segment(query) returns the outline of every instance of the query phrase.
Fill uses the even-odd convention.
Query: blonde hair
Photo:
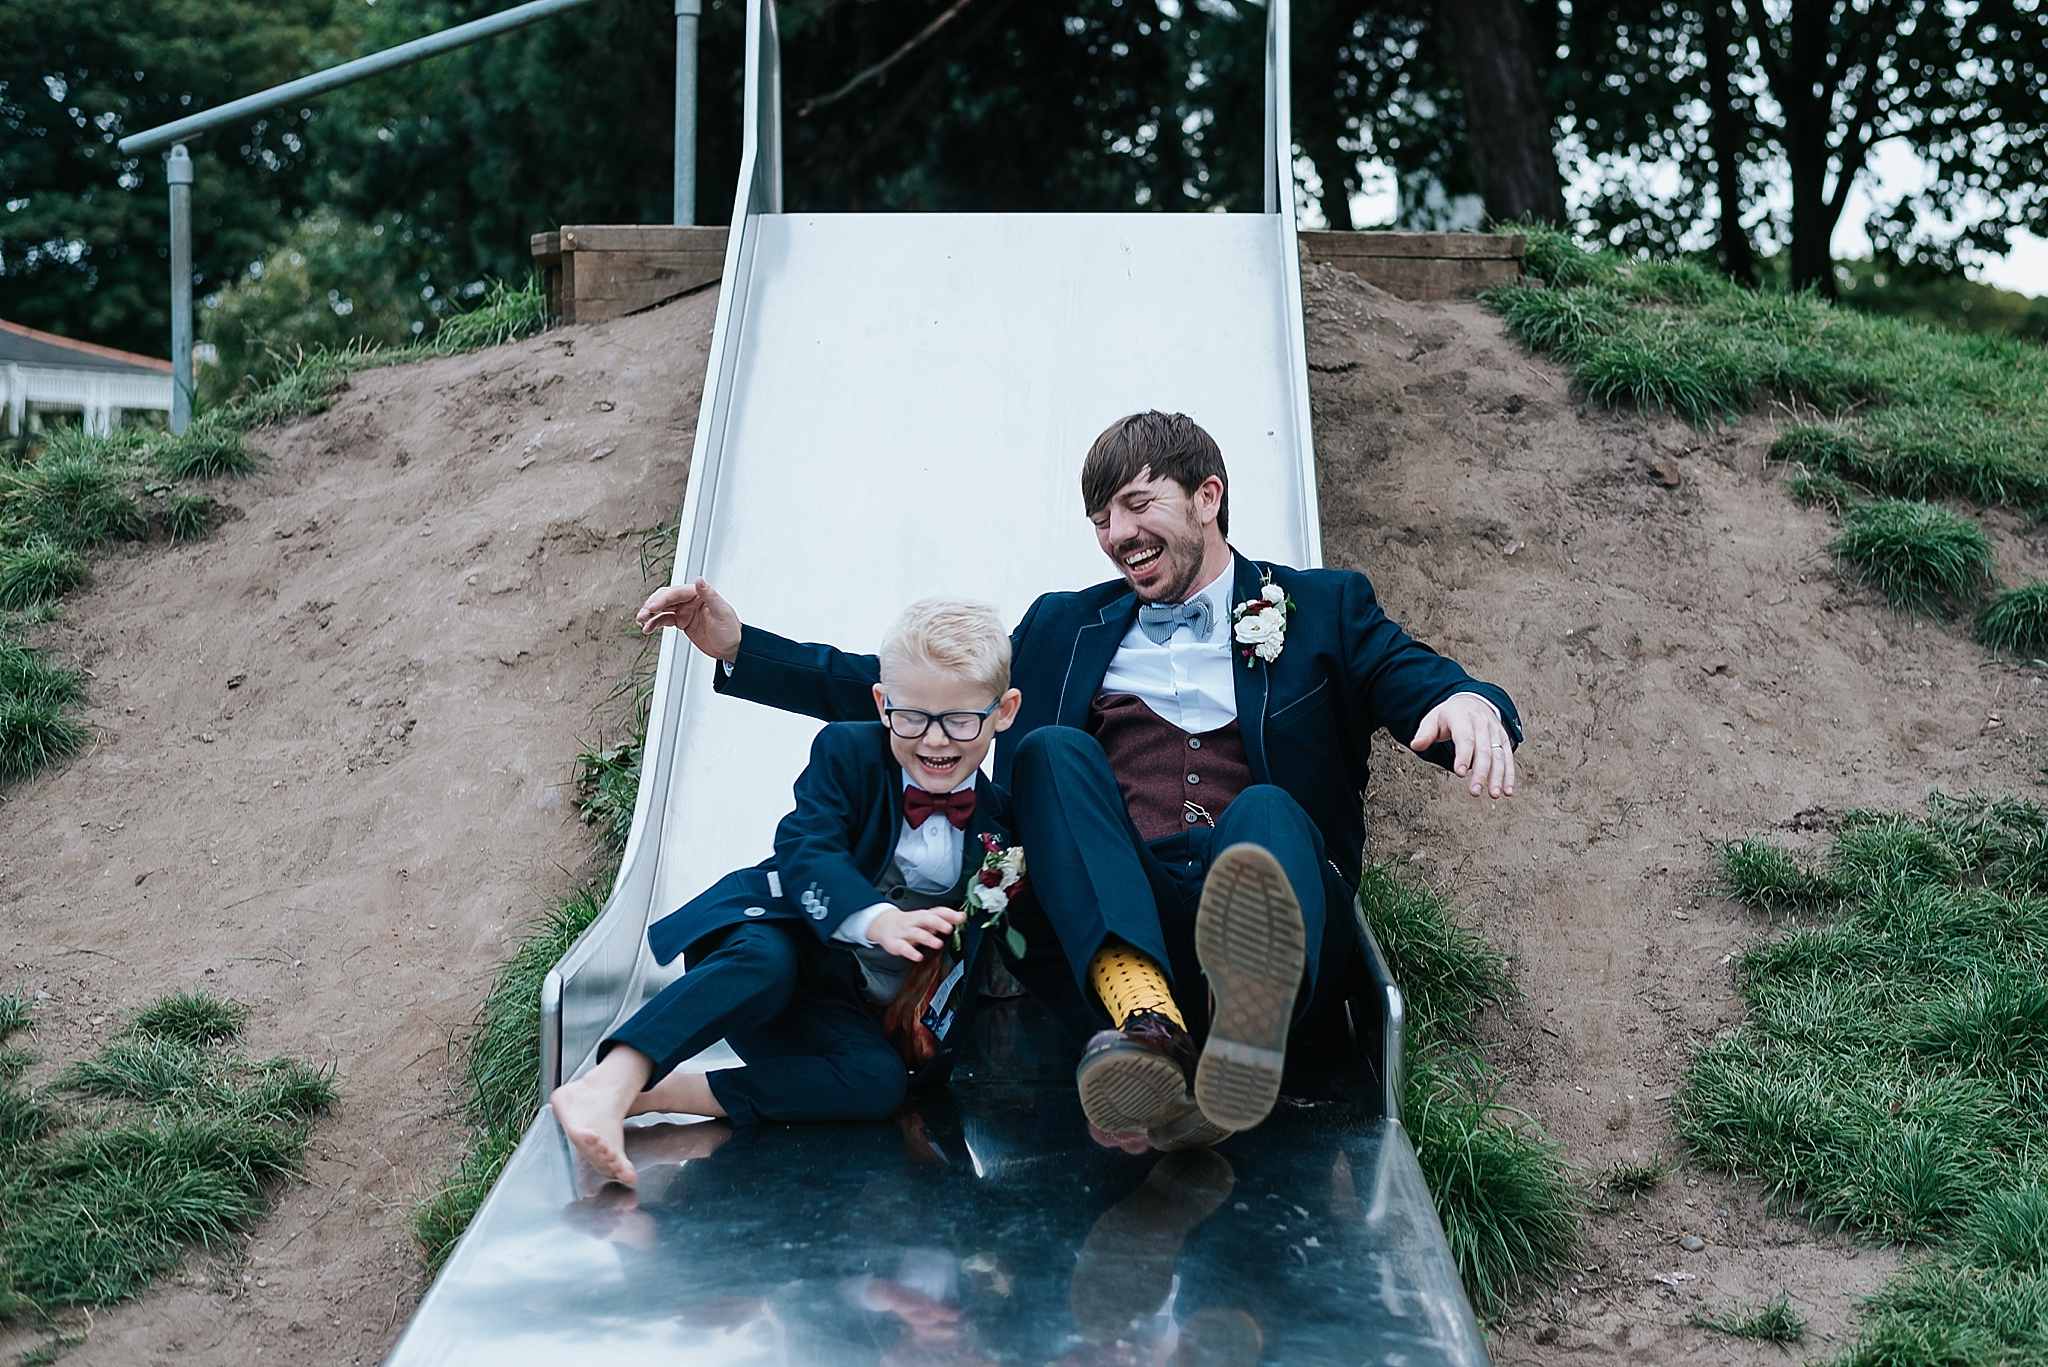
[[[924,665],[939,671],[963,677],[986,688],[992,698],[1000,696],[1009,686],[1012,643],[994,606],[981,601],[950,597],[927,597],[908,606],[885,635],[879,654],[879,672],[884,683],[905,666]]]

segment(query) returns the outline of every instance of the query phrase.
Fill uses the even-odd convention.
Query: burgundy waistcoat
[[[1103,694],[1094,701],[1086,728],[1102,745],[1135,825],[1148,842],[1200,825],[1211,825],[1234,798],[1253,782],[1237,722],[1193,736],[1157,714],[1139,698],[1125,694]]]

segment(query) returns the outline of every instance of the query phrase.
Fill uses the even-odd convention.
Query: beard
[[[1148,596],[1145,590],[1138,590],[1141,601],[1175,604],[1184,602],[1194,590],[1202,568],[1205,546],[1202,525],[1191,505],[1185,525],[1177,531],[1162,538],[1146,535],[1129,538],[1113,550],[1113,559],[1129,584],[1138,589],[1124,563],[1125,557],[1137,550],[1152,546],[1161,547],[1160,563],[1164,572],[1158,587]]]

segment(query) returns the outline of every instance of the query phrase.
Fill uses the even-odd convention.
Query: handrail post
[[[171,350],[173,389],[170,429],[173,434],[182,434],[191,422],[194,404],[193,371],[193,278],[191,224],[191,191],[195,168],[183,143],[173,145],[166,160],[169,192],[171,301]]]
[[[676,80],[674,126],[673,223],[684,226],[693,225],[696,194],[696,161],[698,82],[698,39],[702,0],[674,0],[676,31]]]

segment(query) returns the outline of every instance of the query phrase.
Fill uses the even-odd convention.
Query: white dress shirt
[[[1160,717],[1192,735],[1216,730],[1237,718],[1229,593],[1234,565],[1229,567],[1189,598],[1206,600],[1212,612],[1212,626],[1208,641],[1197,641],[1192,627],[1180,623],[1165,643],[1155,643],[1135,621],[1118,646],[1098,692],[1136,696]]]
[[[899,817],[899,836],[895,852],[897,864],[907,886],[914,891],[931,895],[948,891],[957,883],[963,860],[965,831],[955,827],[943,813],[932,812],[919,827],[910,827],[907,817]],[[880,901],[848,916],[834,932],[833,939],[856,944],[873,945],[866,933],[877,914],[894,908],[888,901]],[[905,790],[915,782],[906,770],[900,770]]]
[[[1229,596],[1234,579],[1234,562],[1187,601],[1202,598],[1210,604],[1213,625],[1208,641],[1197,641],[1192,627],[1180,622],[1165,643],[1154,642],[1135,621],[1120,643],[1098,692],[1136,696],[1158,715],[1189,734],[1203,734],[1237,719],[1236,672],[1241,666],[1234,641]],[[1500,718],[1500,708],[1482,695],[1470,693],[1485,704]]]

